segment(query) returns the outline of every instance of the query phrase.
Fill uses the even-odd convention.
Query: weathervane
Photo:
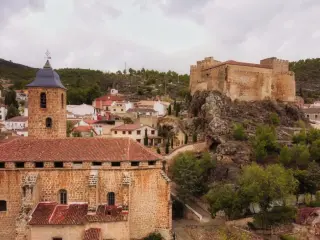
[[[45,54],[47,59],[49,59],[47,60],[51,59],[51,55],[49,51],[47,50]]]

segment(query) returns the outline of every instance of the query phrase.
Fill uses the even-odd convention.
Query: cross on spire
[[[47,59],[49,59],[47,60],[51,59],[51,54],[48,49],[45,54]]]

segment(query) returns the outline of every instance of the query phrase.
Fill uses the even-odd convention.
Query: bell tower
[[[52,68],[49,59],[51,59],[47,50],[47,60],[43,68],[39,69],[33,82],[27,85],[28,91],[28,136],[31,137],[40,139],[61,138],[66,137],[66,89],[61,82],[58,74]]]

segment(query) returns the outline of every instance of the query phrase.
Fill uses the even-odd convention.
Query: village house
[[[37,72],[35,80],[27,86],[29,93],[29,120],[28,124],[29,136],[16,139],[0,144],[0,239],[13,240],[84,240],[109,239],[118,240],[141,239],[153,232],[157,231],[167,240],[172,240],[172,212],[170,194],[170,181],[163,169],[164,162],[162,157],[129,137],[121,138],[66,138],[66,89],[62,84],[59,76],[52,68],[48,59],[45,66]],[[154,130],[148,128],[150,136]]]
[[[6,119],[7,113],[7,108],[4,104],[0,104],[0,121],[4,121]]]
[[[145,116],[158,117],[158,112],[151,108],[141,108],[135,107],[137,108],[132,108],[127,111],[127,113],[130,115],[127,115],[135,119],[139,118],[141,116]]]
[[[320,107],[312,107],[308,108],[303,108],[302,110],[306,118],[307,118],[312,122],[320,122]]]
[[[122,116],[126,115],[126,114],[128,110],[133,108],[134,107],[133,103],[132,103],[128,101],[114,101],[109,108],[110,112],[117,115]]]
[[[128,137],[140,143],[144,144],[144,139],[147,135],[148,141],[148,146],[157,146],[162,143],[162,138],[158,136],[158,130],[155,128],[145,125],[138,123],[134,123],[136,124],[125,124],[112,128],[111,131],[112,138],[117,138]]]
[[[93,106],[85,104],[80,104],[82,105],[67,105],[67,117],[68,119],[75,118],[89,118],[96,119],[96,114],[95,109]]]
[[[19,130],[24,129],[28,127],[28,117],[22,116],[18,116],[5,120],[5,128],[8,130]]]
[[[16,94],[16,99],[18,102],[22,101],[26,101],[28,98],[28,91],[26,90],[15,90]]]
[[[118,101],[123,101],[125,100],[123,96],[119,94],[118,95],[118,91],[114,91],[114,89],[111,89],[111,93],[101,97],[97,98],[93,101],[92,106],[95,108],[96,112],[102,114],[107,111],[111,112],[110,108],[113,102]]]
[[[165,116],[167,114],[167,110],[170,104],[170,103],[158,100],[159,101],[144,100],[140,100],[142,101],[137,102],[137,108],[142,108],[153,109],[156,113],[157,111],[157,116]]]

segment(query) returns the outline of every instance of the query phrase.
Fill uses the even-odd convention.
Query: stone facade
[[[201,91],[206,90],[217,90],[231,98],[232,100],[253,101],[267,99],[271,99],[288,102],[295,102],[295,90],[296,90],[294,73],[289,70],[289,62],[284,60],[280,60],[276,58],[269,58],[260,61],[260,64],[245,63],[233,61],[220,62],[210,57],[208,57],[203,60],[197,62],[197,65],[192,65],[190,69],[190,90],[193,95],[197,90]]]
[[[34,137],[39,139],[58,138],[62,138],[66,137],[66,90],[61,88],[51,88],[29,87],[29,110],[28,131],[29,137]],[[46,96],[46,108],[40,108],[40,94],[45,92]],[[52,126],[47,128],[46,123],[46,119],[51,117],[52,121]]]
[[[59,202],[59,190],[63,189],[67,191],[68,203],[77,202],[87,202],[94,210],[98,204],[106,204],[108,192],[115,192],[115,205],[127,206],[128,212],[128,220],[124,222],[97,223],[95,227],[100,224],[105,238],[122,240],[131,239],[139,239],[156,230],[162,233],[166,239],[170,239],[171,229],[171,218],[170,185],[169,180],[162,171],[162,164],[160,160],[154,165],[149,166],[147,162],[138,167],[131,167],[129,163],[122,162],[120,167],[105,166],[97,167],[86,164],[82,168],[76,167],[70,168],[69,164],[64,164],[64,169],[54,169],[47,165],[42,169],[32,168],[32,164],[28,164],[28,168],[16,169],[8,163],[5,169],[0,169],[0,200],[7,200],[7,211],[0,213],[0,239],[12,240],[17,239],[25,239],[29,240],[40,239],[51,239],[49,233],[55,234],[59,232],[63,239],[76,239],[71,236],[80,236],[85,232],[80,230],[78,226],[27,226],[30,215],[38,202]],[[82,229],[92,227],[91,225],[79,227]]]

